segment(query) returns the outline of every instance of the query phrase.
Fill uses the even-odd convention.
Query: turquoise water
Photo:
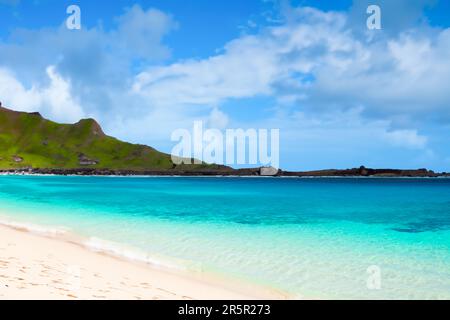
[[[123,254],[134,254],[153,263],[174,264],[198,271],[216,272],[283,290],[295,296],[311,298],[412,299],[450,299],[450,179],[284,179],[247,178],[75,177],[1,176],[0,181],[0,220],[44,226],[49,229],[64,229],[85,237],[93,246],[114,247]],[[368,270],[380,271],[375,277],[378,286],[368,286],[374,276]]]

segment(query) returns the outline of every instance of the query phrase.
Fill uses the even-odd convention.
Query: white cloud
[[[224,48],[224,52],[206,59],[180,62],[167,66],[151,68],[139,74],[134,81],[133,92],[141,95],[153,104],[168,106],[177,104],[217,104],[232,98],[245,98],[263,95],[275,97],[280,101],[296,101],[312,112],[327,109],[346,109],[361,105],[366,109],[366,114],[382,118],[406,114],[410,117],[420,118],[432,111],[444,112],[450,118],[448,104],[450,93],[445,84],[450,82],[450,65],[447,60],[450,55],[450,30],[439,30],[424,38],[418,29],[392,38],[376,38],[369,42],[353,34],[346,15],[342,13],[324,12],[310,8],[292,9],[289,22],[281,26],[269,28],[257,35],[245,36],[230,42]]]
[[[18,87],[17,91],[0,88],[0,100],[7,101],[12,108],[28,111],[41,111],[53,120],[60,121],[74,120],[82,114],[78,106],[82,105],[85,114],[97,117],[105,127],[113,127],[118,117],[128,121],[131,117],[144,118],[152,114],[152,107],[148,102],[127,93],[134,68],[142,64],[156,63],[170,55],[170,50],[163,42],[163,37],[176,27],[176,23],[171,16],[157,9],[144,9],[138,5],[134,5],[117,18],[115,28],[106,31],[101,25],[91,28],[85,27],[80,31],[72,32],[62,24],[57,28],[25,29],[16,29],[11,31],[8,38],[0,39],[0,68],[4,68],[3,79],[8,80],[8,87]],[[44,88],[48,88],[46,95],[47,103],[40,103]],[[61,91],[58,96],[55,91]],[[50,70],[47,66],[53,66]]]
[[[48,88],[46,88],[40,93],[42,102],[41,103],[41,107],[48,112],[51,118],[64,122],[70,122],[77,121],[83,117],[84,113],[82,107],[76,102],[71,93],[71,86],[70,82],[62,78],[55,70],[55,66],[51,66],[46,69],[47,74],[50,79],[50,84]]]
[[[208,124],[210,128],[221,129],[225,129],[229,123],[229,117],[223,112],[217,108],[214,108],[209,115]]]
[[[227,54],[212,57],[206,60],[177,63],[166,67],[157,67],[142,73],[137,76],[133,86],[133,92],[146,97],[156,104],[162,105],[185,104],[216,104],[227,98],[240,98],[252,96],[259,94],[269,94],[271,91],[269,83],[278,73],[273,54],[267,46],[254,37],[248,36],[235,43],[228,44],[226,48]],[[245,45],[244,51],[241,45],[244,41]]]
[[[177,27],[177,24],[170,15],[156,9],[143,10],[140,5],[135,5],[128,9],[126,13],[118,18],[118,27],[117,31],[113,33],[115,40],[122,49],[132,52],[136,56],[140,58],[147,59],[150,57],[165,58],[170,55],[170,50],[165,46],[160,45],[163,37],[173,29]]]
[[[2,98],[2,102],[4,106],[7,105],[14,106],[15,108],[19,108],[23,111],[30,111],[36,107],[40,102],[39,94],[35,91],[38,91],[33,87],[27,90],[14,76],[10,71],[4,68],[0,68],[0,95]]]
[[[391,143],[396,146],[417,149],[424,149],[427,144],[427,137],[419,135],[416,130],[393,130],[395,131],[386,132],[385,137],[389,143]]]
[[[106,31],[101,25],[92,28],[84,27],[80,30],[75,32],[67,29],[63,22],[58,28],[25,29],[19,28],[11,30],[8,37],[0,39],[0,65],[14,70],[18,77],[28,83],[39,82],[47,66],[52,65],[65,77],[70,77],[73,84],[87,87],[107,85],[111,90],[113,86],[126,85],[131,77],[133,71],[138,65],[159,62],[170,55],[170,50],[163,42],[163,37],[176,27],[176,23],[171,16],[157,9],[143,9],[136,4],[118,17],[114,28]],[[81,87],[79,93],[83,92]]]
[[[2,102],[4,106],[14,106],[14,108],[21,111],[32,112],[38,111],[56,121],[67,122],[72,122],[77,121],[83,117],[84,113],[81,107],[71,95],[71,87],[70,82],[62,78],[55,70],[54,66],[49,66],[46,71],[49,79],[49,84],[45,87],[33,86],[29,89],[25,88],[23,84],[17,80],[11,72],[6,69],[0,69],[0,95],[3,100]]]
[[[346,59],[338,59],[339,55],[345,52],[349,53],[359,45],[345,33],[341,33],[345,20],[345,15],[334,13],[326,13],[310,8],[298,9],[299,18],[307,20],[302,23],[271,28],[258,35],[250,35],[244,36],[227,44],[224,49],[224,53],[202,60],[192,60],[150,69],[141,73],[137,76],[133,86],[133,92],[141,94],[151,100],[164,105],[177,104],[214,104],[230,98],[242,98],[260,95],[278,95],[277,86],[281,84],[297,84],[297,89],[302,89],[301,79],[296,79],[295,75],[311,73],[323,60],[332,67],[337,69],[344,68],[351,63],[350,57]],[[318,46],[323,46],[328,55],[317,55],[312,51]]]

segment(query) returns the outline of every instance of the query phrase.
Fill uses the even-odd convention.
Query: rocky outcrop
[[[86,119],[83,119],[74,124],[75,127],[83,128],[87,128],[94,136],[102,136],[100,137],[106,136],[98,122],[94,119],[90,118]]]
[[[12,157],[12,159],[15,163],[19,163],[23,162],[24,159],[22,157],[15,155]]]
[[[84,166],[96,165],[100,163],[99,162],[98,160],[94,160],[89,158],[85,155],[84,154],[80,154],[78,158],[79,161],[79,165]]]
[[[260,175],[263,176],[274,176],[278,175],[279,171],[280,170],[273,167],[261,167],[260,170]]]

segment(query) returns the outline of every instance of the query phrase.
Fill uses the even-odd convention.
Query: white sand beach
[[[236,290],[232,288],[228,288],[212,281],[156,268],[91,251],[77,244],[33,234],[5,226],[0,226],[0,299],[102,299],[143,299],[147,300],[170,299],[278,299],[286,298],[283,294],[263,289],[248,288]]]

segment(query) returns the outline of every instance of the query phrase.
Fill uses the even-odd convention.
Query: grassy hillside
[[[96,121],[92,119],[84,119],[75,124],[60,124],[44,119],[40,114],[19,112],[0,107],[0,169],[23,168],[27,167],[38,168],[61,168],[65,169],[86,167],[95,168],[138,170],[163,170],[175,168],[169,155],[162,153],[148,146],[126,143],[105,135]],[[197,169],[204,166],[196,166]]]

